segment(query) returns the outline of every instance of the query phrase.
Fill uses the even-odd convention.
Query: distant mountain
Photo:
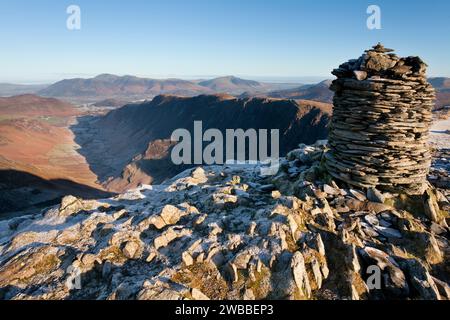
[[[246,80],[232,76],[227,76],[199,82],[198,84],[204,87],[206,87],[218,93],[241,94],[248,91],[253,92],[258,92],[270,90],[271,85],[251,80]]]
[[[266,93],[255,94],[249,93],[245,93],[240,97],[250,97],[254,96],[275,98],[296,99],[304,99],[328,103],[332,103],[333,97],[333,92],[328,88],[333,80],[325,80],[317,84],[305,85],[299,87],[283,90],[279,90]],[[440,77],[435,78],[429,78],[429,81],[436,90],[436,109],[440,109],[444,106],[450,106],[450,78]]]
[[[436,109],[440,109],[443,107],[450,106],[450,93],[449,91],[445,91],[441,92],[438,91],[436,94]]]
[[[175,166],[170,159],[170,151],[174,144],[169,138],[175,129],[184,128],[192,133],[194,121],[198,120],[203,122],[203,129],[216,128],[224,133],[226,129],[241,128],[245,130],[250,128],[261,129],[280,129],[280,150],[282,154],[296,147],[301,142],[310,143],[327,137],[327,127],[331,111],[331,105],[319,102],[258,98],[239,99],[229,95],[221,95],[202,95],[194,97],[156,96],[152,101],[139,104],[131,104],[112,111],[99,119],[86,118],[72,127],[77,143],[82,147],[78,151],[84,156],[101,182],[111,191],[121,191],[142,183],[148,184],[162,181],[184,170],[186,166]]]
[[[136,100],[151,99],[156,96],[162,94],[167,94],[190,97],[202,94],[208,94],[223,93],[237,95],[247,91],[252,93],[265,92],[281,89],[291,88],[297,84],[283,83],[264,83],[250,80],[246,80],[231,76],[217,78],[209,80],[195,80],[191,81],[176,79],[157,79],[141,78],[133,76],[119,76],[108,74],[103,74],[94,78],[86,79],[79,78],[62,80],[46,88],[39,91],[40,95],[59,98],[75,102],[95,102],[106,99],[113,99],[131,101]]]
[[[311,85],[305,85],[295,88],[270,92],[266,95],[269,97],[275,98],[298,99],[302,99],[318,101],[322,102],[331,103],[333,98],[333,92],[328,88],[333,80],[324,80],[324,81]]]
[[[436,109],[440,109],[445,106],[450,106],[450,78],[442,77],[437,77],[435,78],[430,78],[429,81],[433,86],[436,90]]]
[[[0,83],[0,97],[6,97],[24,94],[33,94],[49,86],[47,85],[24,85],[18,84],[4,83]]]
[[[39,94],[44,96],[83,99],[87,100],[91,99],[96,101],[100,99],[113,98],[137,99],[150,98],[159,94],[173,94],[183,96],[189,96],[213,92],[207,88],[198,85],[190,81],[175,79],[158,80],[154,79],[141,78],[133,76],[118,76],[107,74],[103,74],[94,78],[86,79],[76,78],[78,79],[69,79],[60,81],[39,92]]]
[[[263,95],[268,92],[276,90],[285,90],[294,88],[299,86],[299,83],[264,82],[260,82],[252,80],[247,80],[243,79],[233,76],[225,76],[203,81],[198,81],[197,83],[205,87],[209,88],[217,93],[224,93],[233,95],[237,96],[241,95],[245,95],[248,97],[252,96]]]
[[[433,85],[434,88],[440,91],[450,91],[450,78],[442,77],[436,77],[434,78],[429,78],[429,82]]]
[[[205,80],[154,79],[131,76],[118,76],[110,74],[103,74],[92,78],[84,79],[80,78],[63,80],[49,86],[32,86],[8,84],[0,84],[0,96],[8,96],[12,94],[31,93],[36,92],[40,95],[47,97],[53,97],[76,103],[99,102],[98,106],[122,106],[123,102],[143,100],[149,100],[160,94],[166,94],[191,97],[203,94],[216,94],[221,93],[230,94],[241,98],[256,97],[263,97],[310,100],[328,103],[332,102],[333,94],[329,89],[332,80],[326,80],[315,84],[301,85],[293,83],[269,83],[243,79],[233,76],[228,76]],[[442,77],[429,78],[430,83],[437,89],[436,109],[450,104],[450,78]]]

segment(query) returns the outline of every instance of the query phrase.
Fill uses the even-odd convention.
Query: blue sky
[[[161,78],[168,77],[192,78],[225,75],[234,75],[257,79],[294,78],[310,76],[331,77],[330,71],[342,62],[359,56],[363,51],[379,41],[397,50],[399,55],[419,55],[428,63],[430,76],[450,76],[450,0],[409,1],[401,0],[214,0],[133,0],[126,1],[104,0],[34,0],[0,0],[0,82],[43,82],[78,76],[87,77],[101,73],[129,74]],[[81,7],[81,30],[71,32],[66,28],[67,8],[71,3]],[[382,30],[369,30],[366,26],[367,8],[371,3],[381,7]]]

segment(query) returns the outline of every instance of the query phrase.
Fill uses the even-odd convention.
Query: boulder
[[[291,263],[292,273],[296,284],[299,291],[302,296],[311,297],[311,289],[307,272],[306,270],[304,258],[300,251],[296,251],[292,257]]]

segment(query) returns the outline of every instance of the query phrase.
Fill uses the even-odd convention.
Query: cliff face
[[[288,154],[276,176],[261,178],[258,166],[212,166],[188,170],[161,185],[143,186],[112,198],[100,200],[84,200],[68,196],[58,205],[36,214],[0,222],[0,299],[274,299],[449,299],[448,240],[448,190],[430,188],[424,196],[408,197],[371,190],[367,193],[332,181],[323,167],[323,155],[326,148],[322,142],[312,146],[303,145]]]
[[[100,180],[111,190],[120,191],[136,186],[140,183],[158,183],[182,171],[188,167],[174,165],[170,158],[170,151],[174,144],[169,140],[174,130],[182,128],[187,129],[194,137],[193,126],[195,121],[202,121],[203,131],[212,128],[217,128],[225,135],[225,129],[280,129],[280,151],[281,155],[294,148],[299,142],[312,143],[327,136],[327,128],[331,111],[331,105],[317,102],[269,99],[238,99],[225,95],[210,95],[187,98],[171,96],[158,96],[149,102],[128,105],[111,112],[104,117],[94,121],[87,119],[79,125],[72,128],[76,135],[76,140],[82,147],[79,151],[91,165],[91,169],[98,175]]]

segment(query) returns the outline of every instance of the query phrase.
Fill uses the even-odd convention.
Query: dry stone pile
[[[426,79],[426,64],[418,57],[400,58],[382,45],[378,44],[366,52],[358,59],[350,60],[331,72],[338,78],[332,82],[331,88],[335,93],[333,114],[329,138],[330,151],[326,156],[326,168],[332,176],[355,186],[364,188],[377,187],[382,190],[414,194],[423,192],[426,187],[426,179],[431,161],[431,157],[428,146],[429,129],[432,118],[432,108],[435,98],[435,91]]]

